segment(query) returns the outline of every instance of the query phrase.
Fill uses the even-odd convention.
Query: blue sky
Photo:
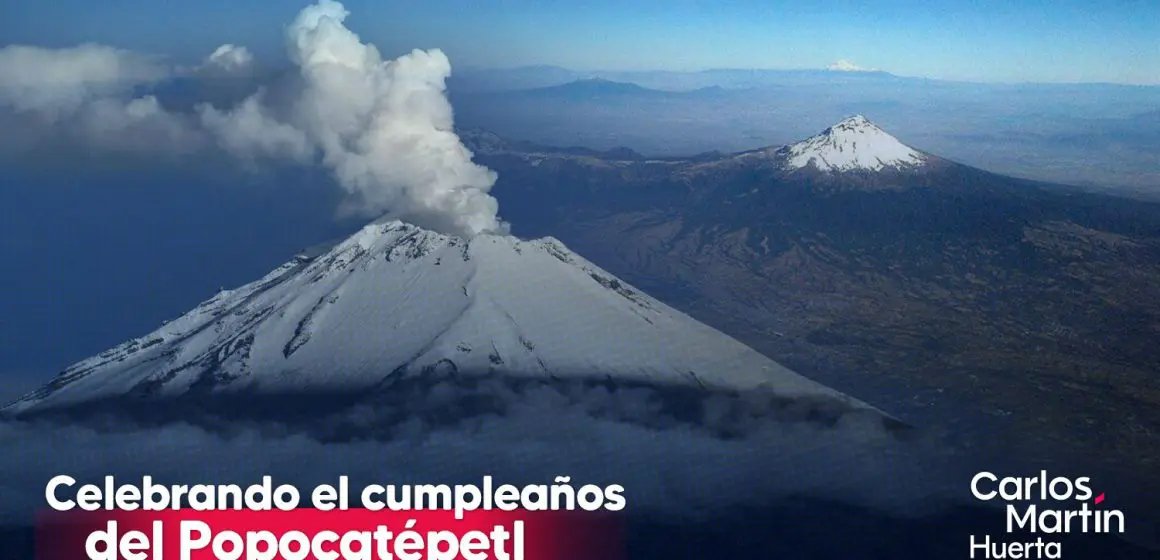
[[[491,67],[551,64],[580,69],[598,69],[816,68],[840,59],[902,75],[983,81],[1103,82],[1160,84],[1160,3],[1154,0],[1086,1],[1081,0],[865,1],[696,0],[594,1],[532,0],[348,0],[345,4],[353,14],[346,24],[391,56],[413,48],[441,47],[457,66]],[[0,44],[23,43],[59,47],[89,41],[189,58],[201,57],[223,42],[244,44],[268,62],[281,61],[281,30],[307,2],[287,0],[201,0],[197,2],[157,2],[153,0],[7,0],[0,23]]]

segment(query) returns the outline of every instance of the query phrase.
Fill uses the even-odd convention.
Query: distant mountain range
[[[558,66],[538,65],[507,68],[459,68],[449,81],[453,88],[464,91],[505,90],[510,91],[554,86],[576,81],[597,79],[633,83],[649,88],[683,90],[714,86],[730,88],[757,87],[776,85],[798,85],[823,82],[853,84],[872,82],[899,84],[941,84],[949,86],[974,86],[1012,91],[1021,90],[1065,90],[1075,92],[1095,90],[1132,91],[1157,87],[1101,83],[983,83],[912,76],[901,76],[883,70],[862,68],[845,61],[838,61],[824,68],[808,69],[719,68],[692,71],[650,70],[629,71],[621,70],[576,70]]]
[[[730,154],[707,154],[693,158],[648,159],[628,152],[583,154],[527,144],[515,145],[480,130],[463,133],[480,161],[498,171],[501,208],[522,235],[553,234],[606,269],[796,369],[853,394],[900,403],[909,419],[946,423],[958,432],[993,423],[1007,427],[1011,452],[1025,456],[1056,456],[1074,469],[1088,463],[1137,473],[1159,460],[1160,428],[1160,290],[1160,204],[1086,193],[1072,187],[1012,178],[967,166],[908,146],[860,116],[845,120],[802,142]]]
[[[697,72],[579,72],[550,66],[499,70],[456,70],[447,83],[459,123],[552,145],[582,145],[601,150],[623,145],[650,155],[676,156],[713,150],[738,151],[766,145],[788,143],[852,113],[870,113],[918,146],[979,166],[1012,175],[1085,185],[1093,189],[1113,188],[1145,198],[1160,198],[1160,173],[1153,156],[1160,148],[1160,128],[1155,125],[1160,88],[1093,84],[980,84],[902,77],[883,72],[830,70],[709,70]],[[153,94],[169,110],[189,112],[200,102],[209,101],[220,107],[231,107],[260,89],[277,117],[287,114],[300,79],[294,71],[283,70],[233,76],[183,76],[139,90],[138,95]]]
[[[517,97],[569,99],[576,100],[591,100],[603,98],[614,98],[620,96],[630,97],[675,98],[708,98],[725,93],[725,89],[718,86],[708,86],[692,90],[673,91],[647,88],[630,82],[621,82],[599,78],[585,78],[561,84],[520,90],[496,92],[501,95],[512,95]]]
[[[1101,84],[987,84],[903,77],[881,72],[826,70],[709,70],[698,72],[573,72],[562,69],[529,68],[491,71],[457,71],[447,83],[459,123],[550,145],[581,145],[602,150],[623,145],[648,155],[678,156],[715,150],[734,151],[791,143],[853,113],[873,114],[876,121],[907,137],[911,145],[979,167],[1014,176],[1084,185],[1091,189],[1111,189],[1141,197],[1160,198],[1160,170],[1153,162],[1160,147],[1160,131],[1150,124],[1160,100],[1160,88]]]
[[[449,82],[453,90],[468,91],[509,91],[556,86],[578,81],[602,80],[637,84],[643,87],[666,90],[689,90],[715,86],[730,88],[752,87],[779,84],[791,84],[804,81],[829,80],[843,82],[872,79],[885,80],[906,79],[881,71],[849,71],[836,68],[775,70],[769,69],[714,69],[690,72],[668,71],[579,71],[553,66],[529,66],[504,69],[466,69],[455,73]]]

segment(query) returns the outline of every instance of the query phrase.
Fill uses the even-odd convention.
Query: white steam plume
[[[133,98],[133,87],[174,76],[172,68],[164,67],[153,57],[98,45],[84,45],[66,50],[14,45],[0,49],[0,107],[37,116],[64,134],[84,140],[101,149],[117,146],[131,149],[189,152],[200,148],[205,138],[215,139],[223,150],[249,163],[264,157],[303,163],[321,162],[329,168],[348,195],[343,211],[374,218],[384,213],[432,229],[467,237],[486,232],[506,233],[507,225],[498,218],[498,202],[489,193],[497,178],[494,172],[471,161],[473,156],[453,131],[453,112],[444,90],[451,64],[440,50],[416,50],[395,60],[384,60],[375,46],[364,43],[342,24],[350,12],[335,0],[320,0],[302,11],[287,30],[288,55],[301,74],[303,87],[288,107],[266,105],[261,91],[226,111],[202,103],[193,115],[168,111],[151,95]],[[252,55],[244,47],[228,44],[215,49],[200,70],[241,71],[252,66]]]
[[[258,157],[282,157],[300,161],[320,158],[348,194],[343,211],[374,218],[385,213],[418,225],[457,235],[471,236],[485,232],[506,232],[508,226],[498,218],[498,201],[488,193],[497,179],[494,172],[476,163],[453,129],[453,110],[445,94],[445,81],[450,75],[450,62],[440,50],[416,50],[395,60],[384,61],[378,50],[342,25],[349,12],[336,0],[323,0],[304,9],[287,29],[288,56],[298,69],[304,84],[284,122],[276,118],[277,111],[264,107],[258,94],[228,112],[205,105],[198,108],[203,126],[217,137],[224,150],[248,160]]]
[[[497,218],[498,202],[488,193],[497,178],[492,171],[471,161],[472,156],[453,131],[452,109],[445,95],[445,81],[450,74],[450,62],[440,50],[416,50],[395,60],[384,61],[375,46],[364,43],[342,23],[350,13],[335,0],[322,0],[303,10],[287,30],[289,54],[304,78],[305,88],[294,109],[295,124],[321,152],[324,164],[332,168],[340,184],[350,193],[347,210],[370,216],[387,212],[420,225],[462,235],[506,230],[506,225]]]
[[[260,94],[250,97],[229,112],[221,111],[209,105],[201,105],[197,108],[203,128],[216,136],[221,147],[236,157],[249,163],[261,157],[288,159],[305,163],[311,160],[314,149],[302,131],[290,125],[282,123],[273,118],[260,102]]]

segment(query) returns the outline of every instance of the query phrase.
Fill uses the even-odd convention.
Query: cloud
[[[827,70],[835,71],[854,72],[874,72],[878,70],[874,69],[861,67],[847,60],[842,59],[828,65]]]
[[[125,93],[136,85],[162,79],[168,75],[168,70],[153,57],[101,45],[87,44],[71,48],[53,49],[19,45],[7,46],[0,50],[0,105],[24,112],[36,112],[52,120],[70,115],[95,98],[104,98]]]
[[[226,151],[250,163],[261,158],[287,159],[305,163],[313,156],[313,146],[302,131],[274,119],[260,101],[260,96],[256,95],[247,99],[237,107],[227,111],[221,111],[209,105],[200,105],[197,110],[202,124],[215,137]]]
[[[319,399],[273,408],[286,412],[287,418],[259,420],[220,416],[199,407],[169,413],[174,423],[137,424],[120,417],[97,417],[66,424],[0,422],[0,496],[0,521],[17,521],[42,504],[44,483],[61,472],[89,482],[109,474],[123,479],[150,474],[161,484],[250,483],[267,474],[304,489],[348,474],[354,486],[376,483],[477,483],[484,473],[512,484],[544,483],[559,475],[573,476],[573,483],[624,484],[630,513],[690,518],[730,508],[765,505],[787,497],[808,496],[865,506],[896,514],[917,515],[959,489],[962,481],[926,441],[903,441],[885,430],[878,418],[851,413],[831,425],[761,412],[753,401],[708,395],[698,418],[668,411],[656,388],[619,389],[558,384],[508,386],[487,379],[474,387],[445,383],[414,392],[401,387],[393,402],[367,402],[337,410],[328,409]],[[310,411],[299,420],[289,418],[294,411]],[[256,402],[248,409],[273,404]]]
[[[100,45],[86,44],[77,47],[54,49],[17,45],[0,49],[0,106],[16,113],[5,116],[7,122],[23,122],[22,135],[64,139],[104,151],[185,153],[194,150],[200,140],[198,131],[190,128],[186,118],[165,111],[155,96],[133,97],[134,88],[162,81],[171,75],[172,70],[155,57]],[[28,126],[42,126],[44,131],[29,130]]]
[[[250,69],[253,63],[253,57],[249,50],[244,47],[231,44],[224,44],[219,47],[208,56],[203,66],[206,69],[214,69],[227,72],[240,72]]]
[[[134,87],[175,75],[149,57],[98,45],[56,50],[16,46],[0,50],[0,103],[22,112],[35,111],[68,138],[79,136],[95,147],[190,153],[212,144],[250,165],[263,158],[299,164],[317,161],[329,168],[347,195],[343,212],[369,218],[387,215],[451,234],[470,236],[483,232],[507,232],[507,225],[498,218],[498,201],[488,193],[496,181],[496,173],[471,161],[473,156],[453,130],[453,112],[444,89],[452,67],[441,50],[415,51],[394,60],[384,60],[373,45],[365,44],[342,23],[350,13],[337,1],[323,0],[302,10],[287,30],[287,50],[301,77],[298,88],[284,106],[268,106],[261,90],[234,107],[225,109],[200,102],[191,115],[167,111],[154,95],[132,97]],[[200,69],[236,72],[252,65],[252,57],[246,48],[227,43],[216,49]]]
[[[195,151],[203,140],[199,132],[183,117],[165,111],[153,95],[127,100],[105,98],[92,101],[81,114],[80,128],[76,131],[91,142],[101,142],[103,148],[129,152],[159,151],[171,154]]]

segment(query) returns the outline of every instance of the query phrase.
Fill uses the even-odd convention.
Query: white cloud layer
[[[163,79],[169,71],[151,57],[102,45],[86,44],[75,47],[60,49],[47,49],[33,46],[13,45],[0,49],[0,105],[20,111],[36,112],[53,119],[67,116],[83,107],[89,100],[123,94],[136,85]]]
[[[624,484],[630,512],[685,517],[741,506],[760,506],[791,496],[808,496],[864,505],[901,514],[922,515],[922,505],[933,505],[953,495],[959,482],[935,441],[903,441],[886,432],[876,416],[848,415],[832,426],[755,415],[746,402],[716,399],[701,419],[680,419],[660,410],[655,391],[643,389],[613,391],[562,386],[503,388],[497,384],[489,390],[445,385],[409,396],[403,424],[392,422],[401,412],[388,405],[360,405],[337,413],[307,406],[309,427],[290,422],[215,418],[212,412],[181,412],[182,423],[159,425],[128,424],[111,415],[69,424],[0,422],[0,493],[0,523],[17,521],[43,502],[44,483],[54,475],[64,473],[87,482],[108,475],[124,478],[149,474],[162,484],[226,483],[250,484],[266,474],[304,489],[348,474],[354,487],[372,483],[477,483],[485,473],[512,484],[544,483],[559,475],[573,476],[573,483]],[[504,404],[494,410],[467,415],[458,422],[438,422],[483,394]],[[735,435],[726,439],[717,432],[726,428]],[[341,432],[347,437],[318,436]]]

